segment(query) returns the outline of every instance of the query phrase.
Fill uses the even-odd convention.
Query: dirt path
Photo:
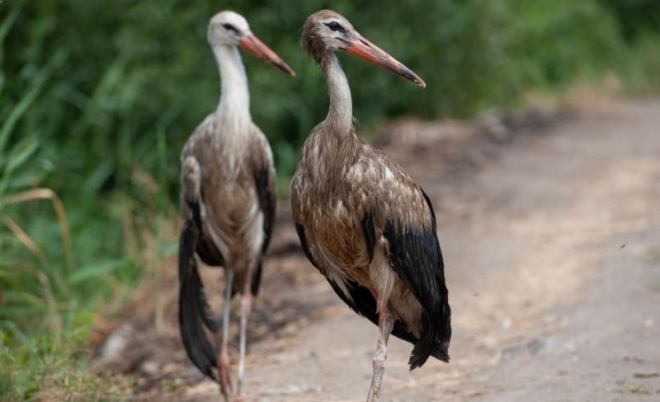
[[[409,373],[406,364],[412,346],[397,339],[391,340],[384,382],[384,401],[660,401],[660,100],[618,103],[605,111],[590,113],[563,122],[541,135],[524,135],[485,162],[478,172],[462,177],[433,170],[433,155],[420,144],[425,157],[395,155],[426,188],[438,211],[439,231],[446,264],[454,330],[449,365],[430,360],[423,368]],[[247,365],[247,401],[364,401],[368,389],[377,328],[348,310],[303,257],[296,255],[286,258],[287,271],[304,279],[287,288],[265,286],[265,298],[277,296],[287,304],[310,305],[310,313],[251,343]],[[173,400],[218,401],[216,384],[204,380],[177,393]],[[419,135],[414,141],[423,141],[424,126],[408,127]],[[291,231],[283,230],[280,237],[294,236]],[[396,145],[386,151],[396,154]]]
[[[660,256],[660,102],[631,104],[613,115],[598,114],[561,124],[546,135],[516,143],[504,156],[458,189],[435,184],[432,173],[419,179],[436,193],[457,191],[454,209],[462,209],[460,219],[448,208],[439,216],[441,240],[445,255],[454,316],[454,339],[451,350],[452,362],[449,366],[433,361],[411,374],[405,365],[411,346],[397,340],[392,342],[386,372],[385,401],[437,400],[546,401],[660,400]],[[277,354],[277,345],[265,343],[253,346],[249,389],[258,390],[263,401],[363,401],[368,387],[371,356],[375,346],[376,328],[340,305],[336,315],[304,327],[286,342],[287,349]]]

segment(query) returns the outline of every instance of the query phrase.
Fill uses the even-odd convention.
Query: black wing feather
[[[259,259],[259,260],[255,268],[255,272],[254,272],[251,284],[251,294],[256,297],[260,288],[260,284],[262,275],[263,259],[263,254]],[[235,293],[232,289],[232,298]]]
[[[187,254],[190,247],[194,250],[205,264],[212,266],[221,266],[225,263],[222,255],[216,250],[211,250],[201,234],[201,217],[199,204],[195,202],[187,201],[187,205],[193,211],[193,221],[187,220],[182,231],[180,243],[179,254],[180,282],[181,280],[181,269],[185,268],[185,262],[181,256]],[[199,281],[200,285],[198,294],[201,318],[208,329],[215,333],[219,332],[219,326],[218,321],[213,318],[204,294],[201,279]],[[198,276],[196,262],[194,259],[192,252],[188,253],[192,259],[193,268]],[[184,247],[184,240],[186,243]]]
[[[255,177],[255,182],[259,205],[264,216],[263,223],[263,230],[264,238],[262,248],[262,252],[254,273],[251,286],[251,292],[253,296],[257,296],[259,289],[262,275],[263,257],[267,250],[271,239],[274,223],[276,211],[276,191],[272,177],[271,170],[268,165],[263,165],[258,171]]]
[[[187,353],[192,362],[208,377],[217,381],[212,369],[216,364],[218,353],[208,340],[204,331],[203,324],[214,332],[218,331],[217,323],[210,317],[209,308],[203,290],[203,286],[194,256],[195,251],[200,235],[200,231],[194,220],[187,219],[181,233],[179,249],[179,280],[180,284],[179,303],[179,319],[181,336]]]
[[[294,222],[295,228],[300,240],[302,248],[305,255],[315,268],[321,271],[318,265],[315,261],[309,249],[304,229],[302,225],[297,222]]]
[[[424,313],[422,320],[422,337],[415,345],[409,363],[412,369],[422,366],[430,355],[444,361],[448,361],[448,347],[451,336],[450,309],[448,302],[448,293],[445,282],[443,259],[436,231],[435,218],[432,205],[426,194],[422,191],[433,218],[433,223],[431,227],[420,230],[411,227],[400,229],[390,221],[386,222],[385,230],[383,234],[390,244],[390,251],[389,258],[391,266],[398,276],[413,293],[423,307]]]

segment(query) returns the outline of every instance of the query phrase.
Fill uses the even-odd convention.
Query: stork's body
[[[215,15],[209,26],[208,39],[218,62],[222,81],[219,107],[201,123],[187,141],[182,152],[181,203],[185,222],[182,230],[179,253],[180,295],[180,326],[183,342],[193,363],[208,376],[219,381],[224,399],[229,399],[231,388],[229,371],[228,332],[231,299],[235,293],[241,293],[240,355],[237,394],[240,398],[244,369],[247,321],[251,308],[251,298],[256,295],[259,289],[263,256],[270,239],[276,206],[275,177],[272,154],[266,137],[252,121],[249,110],[249,95],[246,76],[237,45],[292,75],[293,71],[251,33],[244,18],[232,12],[225,12]],[[194,256],[195,252],[206,265],[222,267],[225,273],[225,294],[222,338],[219,356],[204,334],[204,326],[216,334],[220,328],[209,314]],[[218,369],[218,376],[211,370],[215,365]]]
[[[412,369],[423,365],[430,355],[448,362],[448,347],[451,334],[450,315],[443,262],[436,231],[435,215],[430,201],[419,185],[394,161],[358,138],[353,126],[351,95],[347,80],[333,51],[345,50],[382,66],[394,73],[423,86],[423,82],[412,72],[358,34],[344,18],[332,11],[321,11],[309,17],[304,27],[301,42],[320,67],[327,81],[330,95],[330,108],[327,118],[314,128],[303,147],[301,158],[291,184],[291,203],[297,231],[306,254],[315,267],[325,276],[338,295],[354,310],[379,326],[378,348],[373,362],[374,370],[368,401],[377,401],[379,397],[386,353],[387,340],[390,333],[415,345],[409,363]]]

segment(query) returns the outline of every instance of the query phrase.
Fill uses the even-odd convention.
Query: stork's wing
[[[410,361],[411,369],[422,366],[430,354],[444,361],[448,360],[447,350],[451,334],[450,321],[450,308],[448,302],[448,293],[445,282],[443,259],[436,231],[436,220],[433,208],[428,197],[421,188],[399,165],[381,152],[367,145],[363,145],[361,156],[351,168],[347,176],[347,183],[357,203],[350,207],[356,211],[363,211],[360,220],[367,251],[372,250],[376,241],[383,236],[389,244],[388,260],[392,269],[420,303],[424,312],[422,319],[422,337],[415,345]]]
[[[421,190],[428,208],[426,212],[432,215],[433,226],[422,228],[400,226],[390,220],[386,221],[385,229],[383,235],[389,242],[389,259],[391,267],[420,302],[424,310],[424,315],[422,319],[422,337],[413,350],[409,363],[412,369],[424,364],[429,355],[433,355],[444,361],[449,359],[447,351],[451,335],[450,316],[450,308],[448,302],[448,293],[445,282],[444,271],[444,263],[436,231],[435,218],[432,205],[426,194]]]
[[[189,157],[184,160],[182,172],[182,196],[185,221],[180,237],[179,250],[179,280],[180,284],[179,299],[179,317],[181,337],[188,355],[194,364],[208,377],[217,380],[212,370],[216,362],[217,352],[206,336],[204,329],[204,325],[214,333],[218,333],[218,326],[211,316],[204,292],[203,285],[194,256],[196,250],[203,260],[213,262],[214,254],[205,248],[201,233],[200,198],[200,165],[194,157]]]
[[[187,353],[191,360],[206,376],[217,381],[216,377],[212,370],[216,363],[217,352],[206,336],[203,324],[214,333],[218,333],[218,326],[211,316],[210,310],[204,294],[203,285],[194,256],[195,248],[199,239],[199,229],[193,220],[187,220],[182,229],[179,248],[179,279],[180,283],[179,304],[179,324],[181,337]]]
[[[256,296],[259,290],[262,272],[263,256],[266,252],[270,242],[272,234],[276,211],[276,204],[277,200],[275,170],[273,162],[272,153],[269,145],[264,135],[259,130],[258,141],[255,141],[253,153],[253,163],[254,179],[258,198],[259,206],[263,215],[263,235],[262,252],[253,277],[251,289],[252,294]]]
[[[272,234],[276,210],[276,201],[277,197],[275,185],[275,174],[272,166],[262,166],[258,171],[255,177],[255,183],[257,187],[257,191],[260,209],[264,215],[263,229],[264,233],[264,239],[262,247],[263,254],[266,252],[270,242]]]
[[[324,275],[334,291],[352,310],[366,318],[376,325],[378,324],[377,302],[370,291],[349,278],[345,278],[345,287],[349,294],[348,295],[332,280],[328,277]],[[304,227],[300,224],[296,222],[295,227],[301,243],[304,253],[311,263],[322,273],[325,271],[316,263],[309,249],[305,233]],[[392,335],[414,344],[418,341],[413,334],[406,328],[405,324],[397,320],[392,331]]]
[[[209,205],[205,205],[205,194],[209,189],[204,188],[202,181],[202,166],[208,162],[208,154],[212,148],[208,145],[211,137],[217,128],[217,123],[213,115],[209,115],[195,130],[184,146],[181,157],[182,168],[180,205],[184,219],[193,219],[199,231],[199,237],[195,251],[204,263],[210,266],[224,266],[224,257],[221,251],[209,237],[205,236],[202,229],[201,210],[209,209]]]

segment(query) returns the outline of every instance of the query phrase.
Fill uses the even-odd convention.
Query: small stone
[[[124,349],[128,343],[128,341],[133,334],[133,330],[132,326],[128,324],[125,324],[120,327],[108,337],[104,345],[101,350],[101,356],[105,359],[112,359],[120,354]]]
[[[141,365],[140,369],[143,374],[149,376],[154,376],[158,374],[160,368],[159,364],[153,361],[146,361],[141,364]]]

